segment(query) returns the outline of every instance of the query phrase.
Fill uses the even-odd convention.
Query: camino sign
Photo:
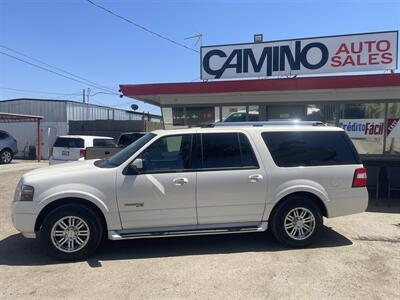
[[[260,77],[332,73],[368,71],[387,70],[397,70],[398,36],[398,31],[381,32],[300,39],[255,43],[209,46],[201,47],[201,80],[216,79]]]

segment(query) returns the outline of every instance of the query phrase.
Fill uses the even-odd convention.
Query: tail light
[[[359,168],[355,170],[354,175],[352,186],[353,187],[366,187],[367,183],[367,173],[365,168]]]
[[[85,157],[86,155],[86,149],[80,149],[80,157]]]

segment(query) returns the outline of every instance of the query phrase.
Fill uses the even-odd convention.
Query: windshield
[[[137,140],[119,152],[108,158],[103,160],[98,161],[94,162],[97,167],[109,168],[116,167],[122,164],[134,154],[141,148],[156,136],[154,133],[147,133],[147,134]]]

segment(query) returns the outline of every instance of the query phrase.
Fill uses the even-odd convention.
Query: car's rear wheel
[[[286,245],[293,247],[304,247],[309,245],[315,241],[323,225],[323,219],[322,214],[318,206],[310,199],[303,197],[299,197],[295,196],[287,199],[279,205],[272,217],[271,228],[272,226],[272,231],[277,240]]]
[[[7,164],[11,162],[13,158],[13,154],[11,150],[7,149],[5,149],[0,152],[0,164]]]
[[[102,223],[97,214],[92,211],[89,207],[82,205],[73,204],[61,206],[53,210],[45,219],[40,229],[39,237],[46,251],[53,256],[65,260],[80,260],[85,258],[92,254],[97,248],[102,240],[103,232],[103,228]]]

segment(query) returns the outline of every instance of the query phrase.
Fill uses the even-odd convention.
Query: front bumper
[[[28,238],[36,238],[35,230],[35,226],[37,215],[33,213],[34,209],[34,204],[31,202],[22,202],[18,201],[12,203],[12,209],[11,213],[13,226],[22,233],[22,235]]]

